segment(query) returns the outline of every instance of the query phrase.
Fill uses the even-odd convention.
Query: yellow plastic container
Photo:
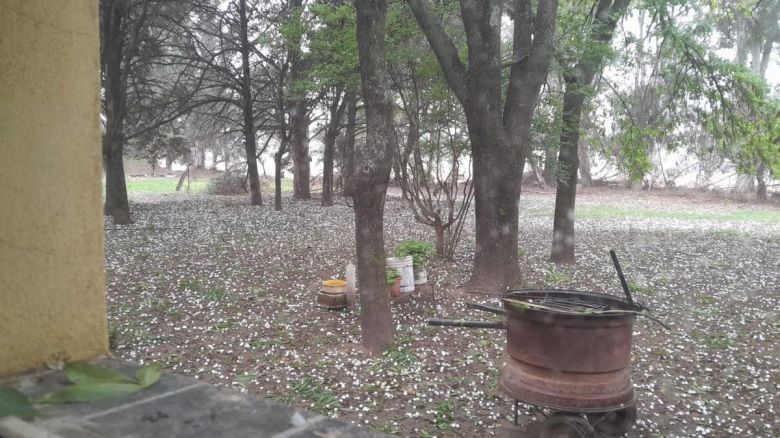
[[[346,281],[338,279],[330,279],[332,280],[327,280],[322,282],[322,285],[326,287],[342,287],[346,285]]]
[[[317,302],[322,307],[332,309],[340,309],[346,307],[347,303],[346,296],[346,281],[335,279],[323,281],[321,289],[317,292]]]

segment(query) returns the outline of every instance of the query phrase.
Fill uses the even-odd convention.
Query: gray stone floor
[[[252,437],[289,438],[378,438],[386,435],[270,401],[216,387],[174,374],[163,374],[158,383],[142,391],[126,397],[96,402],[61,405],[39,405],[41,416],[29,423],[9,416],[0,420],[0,438],[111,438],[126,437],[149,438],[153,437],[180,438]],[[63,386],[67,383],[62,372],[45,371],[18,377],[9,381],[0,381],[0,384],[13,386],[33,398]],[[98,362],[132,375],[139,366],[112,359],[107,359]]]

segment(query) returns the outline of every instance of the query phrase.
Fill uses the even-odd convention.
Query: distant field
[[[128,192],[150,193],[159,193],[174,192],[178,182],[178,178],[142,178],[136,179],[128,178],[127,183],[127,188]],[[201,193],[206,192],[209,180],[202,179],[194,180],[190,180],[190,193]],[[293,191],[293,183],[291,178],[286,178],[282,180],[282,193],[290,193]],[[272,192],[274,188],[272,181],[263,181],[262,188],[262,192]],[[186,193],[187,185],[186,180],[181,190]]]
[[[178,178],[149,178],[149,179],[127,180],[127,188],[128,192],[175,192],[176,186],[178,182]],[[209,181],[203,180],[190,180],[189,191],[192,193],[196,193],[205,192]],[[181,191],[187,191],[187,182],[185,181]]]
[[[577,208],[576,217],[582,219],[637,218],[671,219],[686,220],[706,220],[723,222],[740,221],[747,221],[776,224],[780,224],[780,213],[775,211],[748,210],[742,211],[715,211],[711,212],[701,211],[685,211],[626,208],[613,205],[602,205],[600,206],[589,206],[582,208]]]

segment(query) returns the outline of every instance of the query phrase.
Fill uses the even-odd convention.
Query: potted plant
[[[427,242],[415,240],[407,240],[398,245],[394,254],[398,257],[412,256],[413,260],[413,266],[415,281],[416,285],[427,283],[427,273],[425,266],[428,260],[434,255],[434,246]]]
[[[391,297],[395,298],[399,297],[401,293],[400,290],[401,274],[395,269],[386,269],[386,279],[390,294]]]

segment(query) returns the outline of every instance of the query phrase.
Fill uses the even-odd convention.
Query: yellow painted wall
[[[51,360],[74,360],[92,358],[106,353],[107,349],[101,197],[101,161],[99,107],[99,37],[97,0],[71,0],[64,2],[45,0],[1,0],[0,5],[0,376],[40,366]]]

